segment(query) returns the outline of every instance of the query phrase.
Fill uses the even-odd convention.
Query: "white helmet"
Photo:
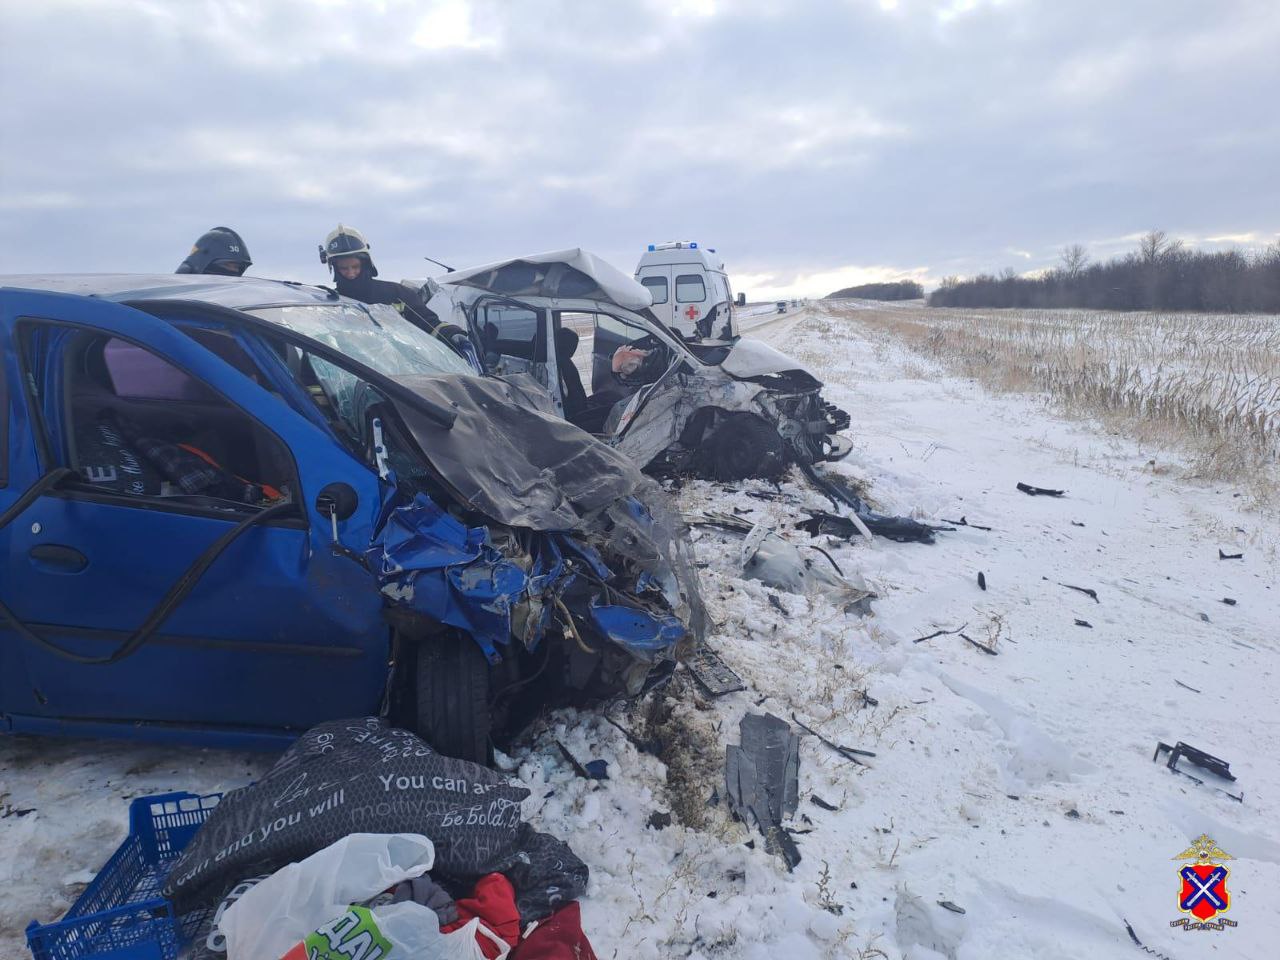
[[[340,223],[337,228],[329,233],[324,244],[319,249],[321,262],[326,263],[335,258],[355,256],[363,256],[369,264],[371,275],[377,277],[377,271],[373,263],[369,252],[370,248],[368,243],[360,232],[354,228],[345,226]]]

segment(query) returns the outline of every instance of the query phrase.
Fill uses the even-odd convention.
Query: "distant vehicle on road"
[[[786,313],[787,309],[787,301],[783,300],[779,300],[776,304],[776,312],[780,314]]]

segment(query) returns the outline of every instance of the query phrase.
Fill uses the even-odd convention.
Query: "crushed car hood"
[[[554,299],[590,299],[612,303],[628,310],[639,311],[652,306],[652,296],[647,288],[597,256],[580,248],[569,249],[528,255],[463,269],[436,279],[441,286],[468,286],[510,297],[540,297]]]
[[[632,460],[561,418],[554,412],[544,390],[528,377],[502,379],[459,375],[437,376],[414,375],[392,378],[395,382],[423,398],[454,411],[456,418],[451,429],[445,429],[408,401],[393,401],[405,424],[431,464],[462,504],[502,524],[542,531],[574,531],[581,526],[584,516],[631,494],[641,483],[642,475]]]
[[[720,365],[722,370],[740,380],[785,373],[807,373],[799,362],[760,340],[744,337],[736,341]]]

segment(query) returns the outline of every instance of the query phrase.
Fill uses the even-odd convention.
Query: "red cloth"
[[[599,960],[582,930],[579,904],[575,900],[559,910],[550,917],[540,922],[510,954],[508,960]]]
[[[442,932],[450,932],[463,926],[473,918],[478,916],[484,925],[513,947],[520,940],[520,918],[516,907],[514,889],[506,877],[499,873],[492,873],[481,878],[476,884],[471,897],[456,900],[459,917],[457,922],[441,927]],[[499,955],[498,946],[483,936],[477,935],[477,941],[487,958],[495,958]]]

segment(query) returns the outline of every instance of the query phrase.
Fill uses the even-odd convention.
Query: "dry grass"
[[[1074,415],[1098,417],[1142,440],[1175,445],[1190,457],[1198,476],[1246,482],[1263,501],[1275,499],[1275,473],[1280,460],[1280,316],[1117,313],[1071,310],[993,310],[862,307],[830,307],[833,322],[857,321],[877,339],[889,338],[993,389],[1046,392]]]

